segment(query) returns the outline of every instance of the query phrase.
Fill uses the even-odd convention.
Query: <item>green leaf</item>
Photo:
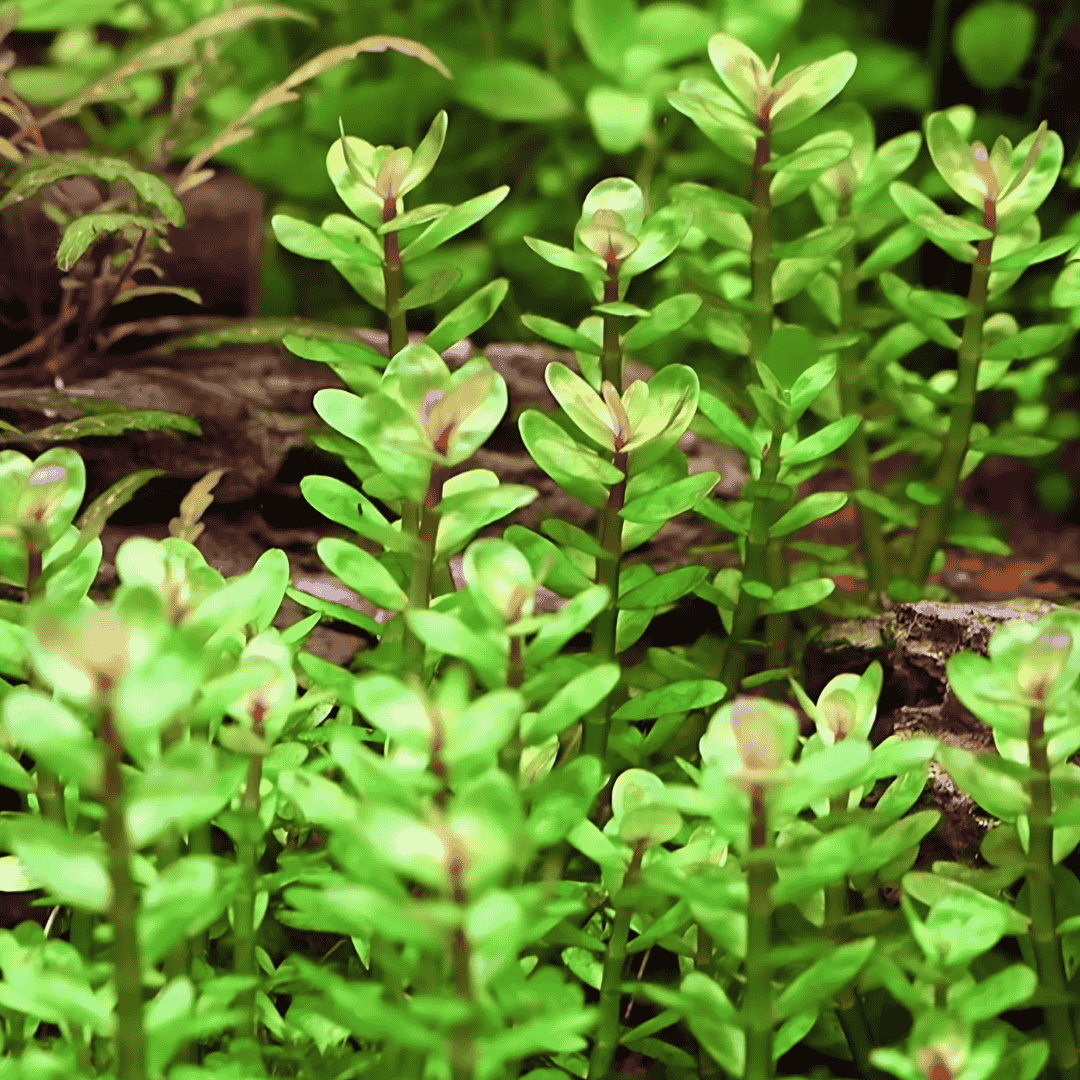
[[[695,566],[686,566],[652,578],[620,595],[617,606],[621,609],[652,608],[660,607],[673,602],[691,592],[705,582],[708,576],[708,571],[705,567]]]
[[[1035,44],[1038,22],[1037,14],[1028,6],[1015,0],[983,0],[964,11],[953,27],[953,48],[969,82],[983,90],[997,90],[1012,82],[1024,67]]]
[[[1,210],[38,192],[42,188],[73,176],[89,176],[108,182],[124,179],[132,186],[143,202],[159,210],[173,226],[182,227],[186,220],[182,206],[167,183],[152,173],[142,171],[123,160],[93,155],[83,151],[52,152],[45,159],[33,158],[8,182],[8,190],[0,200]]]
[[[1057,441],[1040,437],[1016,434],[1018,435],[987,436],[970,440],[969,450],[980,453],[1019,457],[1040,457],[1052,452],[1059,445]]]
[[[23,686],[14,689],[6,695],[0,708],[3,719],[3,731],[11,744],[30,753],[37,763],[67,782],[76,783],[83,791],[95,792],[99,789],[104,773],[104,758],[102,750],[87,727],[61,704]]]
[[[537,410],[526,410],[519,419],[519,431],[530,456],[563,490],[596,509],[606,506],[609,486],[622,480],[624,475],[610,463],[574,441],[554,420]]]
[[[818,360],[818,345],[812,334],[801,326],[784,326],[774,331],[766,348],[763,361],[784,389],[791,389],[798,378]]]
[[[619,272],[620,284],[661,262],[674,252],[686,235],[692,222],[692,214],[687,208],[676,204],[661,208],[649,217],[638,235],[639,245],[621,264]]]
[[[125,819],[134,844],[139,849],[159,836],[174,822],[182,833],[211,820],[225,807],[243,782],[247,766],[243,759],[215,753],[214,748],[203,742],[193,741],[176,745],[168,750],[163,760],[151,765],[144,774],[136,779],[125,799]]]
[[[771,130],[775,134],[795,126],[819,111],[841,91],[850,79],[857,65],[855,53],[844,51],[820,61],[810,63],[794,70],[778,82],[777,88],[780,92],[772,106],[770,114]]]
[[[495,120],[516,122],[543,123],[560,119],[573,112],[573,103],[555,77],[529,64],[512,58],[477,64],[459,74],[457,81],[457,99]]]
[[[611,558],[611,554],[605,550],[599,540],[579,527],[558,518],[550,518],[541,523],[541,530],[553,539],[564,546],[580,551],[593,558],[602,560]]]
[[[402,611],[408,606],[408,598],[385,568],[370,554],[357,546],[333,537],[325,537],[317,543],[317,551],[324,564],[351,589],[364,596],[380,607],[395,611]]]
[[[130,430],[148,431],[167,430],[176,430],[196,435],[202,435],[201,427],[196,421],[184,415],[149,409],[142,410],[120,411],[82,417],[74,420],[55,424],[16,436],[9,433],[0,432],[0,442],[64,442],[87,437],[114,436]]]
[[[622,675],[619,664],[609,663],[600,665],[582,673],[560,688],[539,712],[526,714],[522,719],[522,729],[521,734],[524,746],[536,746],[569,727],[610,695]]]
[[[1080,262],[1069,261],[1066,265],[1054,283],[1050,297],[1051,306],[1061,308],[1080,307]]]
[[[584,254],[541,240],[526,236],[523,241],[537,254],[550,264],[563,269],[571,270],[589,278],[603,273],[603,264],[598,257]]]
[[[611,598],[609,590],[604,586],[596,585],[582,591],[575,596],[546,622],[528,647],[527,656],[530,665],[538,665],[558,653],[569,640],[591,623],[598,613],[609,605]]]
[[[461,269],[456,267],[448,267],[432,274],[405,293],[398,303],[387,312],[388,316],[393,317],[401,312],[436,303],[452,289],[461,277]]]
[[[74,835],[56,823],[26,815],[6,821],[6,845],[17,856],[27,876],[42,886],[61,903],[96,912],[105,912],[111,903],[112,889],[106,865],[106,854],[100,835]]]
[[[155,963],[175,944],[200,933],[222,915],[231,898],[232,892],[221,879],[213,859],[208,856],[189,856],[176,861],[163,870],[143,894],[138,915],[138,931],[142,953],[146,962]]]
[[[77,541],[60,556],[50,561],[39,577],[39,588],[43,586],[66,566],[71,565],[92,542],[99,538],[109,517],[129,502],[138,490],[150,480],[166,474],[164,470],[146,469],[131,473],[119,480],[99,496],[81,515],[77,524],[79,535]]]
[[[726,691],[724,684],[713,680],[695,679],[672,682],[657,690],[649,691],[631,699],[617,709],[612,715],[613,719],[630,721],[650,719],[671,714],[682,714],[697,708],[705,708],[722,700]]]
[[[695,294],[681,294],[668,298],[657,305],[647,317],[642,319],[625,334],[622,342],[624,352],[645,348],[683,326],[696,315],[701,306],[701,297]]]
[[[505,298],[510,284],[506,278],[498,278],[479,289],[445,316],[425,338],[424,343],[437,352],[443,352],[458,342],[465,339],[490,320]]]
[[[1038,978],[1028,965],[1017,963],[1000,970],[965,990],[959,1001],[959,1011],[967,1022],[973,1024],[986,1020],[994,1019],[1007,1010],[1022,1007],[1038,988]]]
[[[769,537],[773,538],[790,535],[812,522],[836,513],[846,505],[849,497],[847,492],[834,492],[824,491],[811,494],[802,500],[785,513],[769,530]]]
[[[990,346],[983,354],[982,360],[1008,360],[1027,359],[1048,353],[1054,349],[1070,335],[1072,330],[1066,323],[1039,325],[1027,328],[1018,333],[1001,339]]]
[[[851,493],[852,499],[871,510],[886,520],[910,528],[914,528],[917,522],[914,514],[911,510],[899,506],[891,499],[876,492],[856,490]]]
[[[861,860],[859,868],[860,872],[868,872],[882,867],[918,845],[921,841],[937,824],[942,819],[938,810],[925,810],[913,813],[894,822],[887,828],[872,839]]]
[[[387,363],[387,357],[360,342],[327,341],[316,338],[287,334],[281,342],[291,352],[306,359],[327,364],[353,392],[362,395],[376,390],[381,382],[381,370]]]
[[[316,617],[321,616],[358,627],[377,638],[381,637],[385,632],[385,627],[381,625],[373,618],[348,606],[315,596],[303,590],[291,588],[286,588],[286,596],[303,607],[318,613]]]
[[[1043,204],[1055,185],[1064,159],[1064,148],[1061,138],[1056,132],[1045,130],[1045,122],[1037,131],[1031,133],[1014,149],[1010,163],[1013,178],[997,202],[997,227],[999,232],[1012,230]]]
[[[715,86],[696,80],[684,80],[677,91],[668,93],[668,101],[677,111],[690,118],[706,137],[727,155],[746,165],[753,163],[759,132],[746,115],[739,111],[735,100]]]
[[[741,419],[720,399],[705,390],[699,390],[698,409],[719,431],[722,439],[729,445],[742,451],[752,460],[761,460],[761,447],[756,441],[750,430]]]
[[[1080,236],[1068,234],[1049,239],[1033,246],[992,261],[991,266],[992,271],[999,272],[1022,270],[1033,264],[1049,260],[1074,249],[1080,242]]]
[[[850,155],[854,145],[854,139],[848,131],[837,130],[816,135],[809,139],[794,151],[774,158],[761,167],[764,172],[778,173],[784,171],[796,173],[807,172],[817,174],[833,167]]]
[[[800,441],[786,452],[782,452],[782,464],[788,468],[825,458],[845,443],[858,427],[862,417],[857,414],[852,414],[826,426],[814,434]]]
[[[631,501],[619,513],[625,520],[639,523],[666,522],[672,518],[691,509],[720,482],[720,474],[715,472],[703,472],[688,476]]]
[[[35,791],[36,786],[35,781],[16,759],[6,751],[0,751],[0,785],[13,790],[25,792]]]
[[[935,755],[947,771],[959,790],[970,797],[992,815],[1004,821],[1015,821],[1016,816],[1030,812],[1030,798],[1022,781],[1009,774],[1001,765],[1001,760],[988,755],[978,755],[958,747],[940,744]],[[949,669],[950,683],[954,683],[955,665]]]
[[[545,586],[560,596],[568,598],[576,595],[593,584],[559,547],[532,531],[520,525],[510,525],[503,533],[503,538],[518,548],[526,558],[534,575],[538,575],[550,560],[550,568],[543,582]]]
[[[810,283],[825,267],[829,260],[824,257],[812,257],[808,258],[793,258],[783,259],[778,262],[772,275],[772,287],[774,302],[781,303],[790,299],[805,289]]]
[[[534,501],[539,493],[528,485],[497,484],[482,490],[473,489],[456,496],[444,498],[439,505],[440,516],[435,549],[436,557],[443,558],[459,552],[480,530]]]
[[[936,244],[955,257],[955,250],[970,251],[966,241],[988,239],[992,234],[980,224],[966,219],[945,214],[934,202],[915,188],[901,181],[894,181],[889,187],[890,196],[910,222],[919,228]],[[962,261],[973,261],[975,255],[972,251],[971,258],[962,255]],[[956,186],[963,186],[958,182]]]
[[[299,219],[278,213],[271,218],[271,225],[278,242],[289,251],[307,258],[323,260],[344,260],[369,264],[374,267],[380,265],[380,260],[366,246]]]
[[[310,475],[303,478],[300,485],[302,496],[317,510],[332,521],[336,522],[381,545],[388,550],[412,553],[415,546],[414,540],[399,529],[393,529],[366,497],[347,484],[332,477]],[[362,513],[357,512],[358,506],[362,509]]]
[[[430,609],[410,609],[406,615],[409,626],[426,645],[440,653],[445,653],[468,661],[488,690],[505,685],[506,653],[499,647],[500,641],[493,633],[476,633],[454,615]]]
[[[832,594],[836,586],[832,578],[817,578],[798,583],[776,591],[764,604],[764,613],[769,614],[785,613],[811,607]]]
[[[614,154],[627,154],[639,145],[649,128],[652,118],[652,104],[647,96],[603,85],[596,85],[586,95],[585,108],[598,143],[606,152]]]
[[[577,331],[554,320],[530,314],[523,314],[520,319],[525,326],[539,336],[565,348],[594,355],[600,355],[602,349],[589,338]]]
[[[856,977],[876,947],[876,939],[868,938],[863,940],[836,947],[789,983],[776,1001],[775,1010],[778,1017],[788,1017],[829,1001]]]
[[[414,261],[429,253],[449,239],[480,221],[504,200],[510,189],[504,185],[491,191],[455,206],[439,219],[433,223],[401,252],[402,263]]]
[[[693,224],[710,238],[724,246],[749,253],[751,240],[751,230],[745,218],[752,212],[752,205],[745,199],[694,182],[686,182],[672,186],[669,193],[672,200],[688,206],[693,216]]]
[[[617,78],[621,75],[625,53],[634,45],[638,32],[638,9],[633,0],[573,0],[571,11],[572,25],[589,59],[597,69]]]
[[[65,227],[56,256],[58,269],[66,272],[72,268],[103,234],[116,232],[129,227],[145,230],[148,234],[165,233],[165,224],[151,218],[134,214],[116,212],[112,213],[89,213],[75,219]]]
[[[920,249],[926,239],[926,234],[918,226],[908,222],[895,230],[883,241],[877,245],[858,267],[857,276],[860,281],[869,280],[906,259]]]

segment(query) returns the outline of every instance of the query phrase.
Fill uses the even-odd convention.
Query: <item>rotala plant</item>
[[[1030,942],[1024,952],[1050,996],[1044,1008],[1052,1059],[1059,1074],[1074,1077],[1080,1073],[1073,1009],[1065,993],[1069,978],[1063,958],[1061,931],[1074,925],[1075,895],[1069,887],[1076,878],[1058,865],[1080,842],[1076,813],[1077,766],[1069,760],[1080,746],[1075,686],[1080,670],[1077,642],[1080,626],[1073,612],[1061,612],[1031,624],[1003,626],[988,642],[989,658],[961,652],[949,661],[949,683],[965,706],[991,727],[1001,758],[984,762],[958,748],[939,748],[939,754],[960,788],[984,805],[995,803],[1014,827],[1021,849],[1013,855],[1014,872],[1026,878],[1016,906],[1030,919]]]
[[[258,1080],[269,1077],[399,1080],[610,1080],[645,1058],[655,1080],[766,1080],[790,1072],[878,1080],[1080,1080],[1074,1008],[1080,949],[1080,884],[1068,863],[1080,840],[1080,620],[1073,611],[1002,627],[983,656],[960,653],[946,667],[955,698],[992,729],[998,753],[975,753],[934,738],[874,735],[888,663],[836,675],[811,699],[800,665],[821,618],[944,593],[927,582],[949,545],[1000,553],[997,525],[964,509],[957,488],[987,454],[1047,455],[1068,426],[1038,405],[1069,324],[1019,325],[1008,292],[1027,268],[1074,251],[1076,232],[1043,240],[1038,212],[1062,169],[1062,141],[1043,124],[1019,141],[973,142],[975,111],[958,105],[925,118],[930,168],[916,177],[924,135],[912,131],[878,145],[869,113],[845,99],[856,58],[846,51],[783,70],[716,25],[706,8],[573,0],[569,21],[609,84],[585,89],[586,111],[605,149],[646,147],[637,176],[598,179],[565,218],[523,215],[504,185],[459,203],[404,203],[439,176],[449,117],[434,103],[405,148],[366,141],[371,110],[329,118],[325,171],[347,213],[274,213],[271,228],[289,251],[332,264],[387,329],[385,354],[343,327],[331,335],[290,323],[286,348],[331,367],[345,386],[317,392],[315,447],[340,458],[355,480],[306,474],[300,492],[334,527],[315,545],[326,570],[377,613],[291,587],[289,558],[274,548],[247,573],[225,579],[195,548],[218,471],[192,488],[164,540],[126,539],[115,556],[115,588],[99,584],[103,524],[155,471],[130,475],[81,510],[88,482],[82,459],[69,448],[0,456],[0,781],[13,795],[0,818],[0,890],[39,893],[48,919],[0,931],[0,1080]],[[476,458],[508,412],[508,385],[484,354],[448,365],[448,348],[483,329],[510,293],[499,277],[445,312],[461,268],[433,269],[426,257],[481,225],[567,288],[563,321],[526,311],[520,324],[563,350],[542,372],[557,408],[523,410],[516,427],[531,462],[596,518],[585,528],[542,512],[534,528],[504,519],[538,500],[534,486],[504,482]],[[359,52],[395,49],[448,74],[434,54],[405,39],[377,36],[327,50],[250,104],[187,162],[174,189],[127,162],[89,174],[133,187],[140,200],[65,221],[59,263],[87,257],[101,233],[125,241],[105,299],[175,212],[176,193],[208,178],[201,166],[262,111]],[[934,859],[926,840],[942,822],[923,794],[930,771],[943,771],[992,818],[976,865]],[[656,569],[634,558],[676,518],[691,511],[727,531],[729,566]],[[663,150],[693,130],[651,126],[663,95],[735,164],[743,188],[687,181]],[[720,473],[691,470],[683,436],[692,431],[743,451],[751,478],[736,500],[714,497]],[[691,596],[715,606],[724,632],[665,649],[647,636],[654,619]],[[901,274],[927,239],[973,269],[967,298],[910,284]],[[861,518],[862,553],[798,539],[802,530],[850,501]],[[9,202],[76,175],[82,158],[27,164],[20,135]],[[345,665],[331,662],[311,635],[322,621],[362,633],[365,643]],[[1074,257],[1033,307],[1080,307]],[[243,6],[189,27],[186,48],[257,16]],[[980,391],[1008,388],[1020,402],[992,428],[977,409]],[[492,59],[461,74],[464,101],[496,70],[510,83],[522,70]],[[799,486],[832,466],[848,469],[851,490],[798,495]],[[905,450],[917,469],[876,487],[870,466]],[[665,71],[707,40],[712,69]],[[186,120],[178,106],[155,157],[169,161]],[[833,595],[841,573],[867,581],[857,603]],[[928,378],[901,363],[924,346],[920,361],[947,360]],[[494,50],[498,5],[476,5]],[[282,630],[285,596],[311,613]],[[628,381],[626,360],[640,355],[655,373]],[[246,327],[280,337],[281,320]]]

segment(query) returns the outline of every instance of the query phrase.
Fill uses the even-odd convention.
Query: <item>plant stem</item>
[[[597,560],[597,581],[608,588],[610,595],[609,605],[593,620],[591,652],[611,662],[616,656],[617,605],[621,565],[623,520],[619,513],[625,504],[627,453],[615,452],[613,465],[624,473],[624,478],[610,489],[607,505],[601,515],[601,543],[609,558]],[[583,753],[596,755],[603,763],[606,756],[611,695],[609,695],[589,712],[584,722]]]
[[[921,515],[907,570],[907,578],[921,586],[926,583],[934,555],[945,533],[953,507],[970,436],[982,349],[983,326],[993,242],[992,238],[979,241],[968,297],[971,309],[966,318],[958,355],[958,375],[950,417],[950,423],[939,467],[934,479],[934,486],[940,498],[937,505],[926,508]],[[996,226],[996,209],[994,203],[987,199],[983,224],[993,232]]]
[[[409,593],[409,608],[414,609],[427,609],[430,601],[430,586],[439,518],[436,507],[442,496],[443,468],[434,465],[424,504],[415,533],[419,544],[413,558],[413,569]],[[405,670],[421,674],[424,651],[423,643],[406,624],[404,643]],[[413,504],[406,504],[403,508],[403,529],[407,529],[415,521],[418,510]]]
[[[746,656],[742,643],[751,633],[756,622],[760,608],[760,601],[743,590],[738,598],[733,619],[732,632],[726,642],[723,669],[721,680],[726,687],[725,700],[733,697],[737,691],[745,668]],[[774,504],[769,500],[759,498],[754,501],[749,531],[745,539],[744,582],[767,582],[767,562],[768,532],[775,515]],[[761,465],[760,478],[763,484],[775,482],[780,468],[780,446],[783,432],[776,430]]]
[[[262,757],[253,753],[249,758],[244,791],[240,807],[244,823],[243,837],[237,845],[237,858],[242,877],[234,908],[234,973],[239,976],[252,976],[256,974],[255,951],[255,912],[258,846],[262,823],[259,816],[262,773]],[[240,995],[239,1002],[246,1015],[241,1027],[242,1036],[256,1039],[258,1034],[257,1013],[257,988],[253,987]],[[253,733],[261,739],[264,734],[265,706],[258,700],[252,711]]]
[[[1029,818],[1029,846],[1027,879],[1030,891],[1031,942],[1035,953],[1040,985],[1060,1000],[1067,994],[1067,986],[1055,911],[1053,881],[1053,830],[1051,819],[1053,812],[1044,710],[1032,709],[1028,738],[1029,759],[1034,775],[1030,783],[1031,807]],[[1061,1080],[1080,1080],[1080,1064],[1073,1022],[1068,1004],[1050,1004],[1043,1007],[1051,1049],[1051,1058]]]
[[[1036,71],[1025,116],[1025,122],[1028,127],[1036,125],[1042,112],[1053,67],[1053,54],[1065,33],[1080,20],[1080,10],[1078,10],[1078,0],[1065,0],[1044,38],[1039,52]]]
[[[847,987],[837,995],[836,1015],[859,1073],[866,1080],[881,1077],[880,1072],[871,1064],[869,1056],[873,1043],[861,1001],[854,987]],[[842,944],[846,938],[839,932],[839,924],[848,913],[848,882],[846,873],[840,881],[825,887],[825,931],[838,944]],[[841,812],[848,807],[848,792],[830,799],[830,812],[835,813]]]
[[[771,157],[771,137],[768,118],[758,121],[762,133],[757,141],[752,173],[751,249],[752,311],[750,322],[750,358],[752,371],[756,374],[756,364],[763,361],[765,350],[771,337],[774,308],[772,285],[772,208],[770,194],[771,175],[763,170]],[[745,668],[745,652],[741,642],[748,637],[756,622],[760,609],[759,600],[741,591],[736,603],[732,633],[725,645],[723,676],[727,697],[734,696]],[[747,537],[743,581],[767,582],[766,546],[768,541],[768,529],[774,519],[775,512],[772,502],[756,498],[753,508],[750,533]],[[776,480],[780,466],[780,443],[784,432],[776,430],[761,468],[760,478],[763,482]]]
[[[123,751],[110,711],[107,707],[101,719],[100,734],[106,750],[103,798],[105,813],[102,830],[106,846],[109,873],[113,894],[110,914],[114,929],[114,975],[117,997],[117,1080],[147,1080],[146,1045],[143,1011],[142,972],[143,968],[137,933],[137,902],[130,864],[131,854],[124,813],[124,782],[121,766]]]
[[[751,796],[750,859],[747,866],[748,899],[747,950],[745,968],[745,986],[742,1004],[742,1017],[746,1038],[745,1080],[770,1080],[773,1068],[772,1051],[773,1031],[770,953],[773,906],[770,889],[775,879],[775,868],[771,859],[762,857],[768,844],[768,829],[763,787],[754,786]]]
[[[885,547],[880,518],[874,511],[856,502],[855,510],[862,535],[870,594],[879,597],[887,588],[889,581]],[[841,304],[840,334],[846,334],[858,330],[858,281],[856,263],[856,242],[854,238],[841,249],[839,285]],[[838,380],[842,409],[844,416],[862,413],[862,387],[859,371],[860,345],[853,345],[839,352]],[[855,491],[873,492],[873,488],[865,423],[861,418],[859,425],[847,443],[849,469]],[[839,199],[838,220],[851,218],[851,189],[846,186]]]
[[[399,305],[404,291],[402,266],[399,250],[399,233],[390,231],[384,238],[384,263],[383,267],[386,311],[388,319],[388,354],[391,359],[408,344],[408,336],[405,312]],[[397,216],[396,199],[385,199],[383,207],[383,223],[391,221]]]
[[[620,1033],[621,988],[628,933],[634,909],[629,905],[618,908],[612,928],[602,974],[597,1031],[590,1059],[587,1080],[603,1080],[610,1072]],[[623,890],[639,884],[641,873],[641,861],[646,845],[646,840],[638,840],[623,882]]]
[[[928,49],[928,64],[932,75],[931,98],[931,112],[936,107],[940,99],[941,85],[948,29],[949,0],[934,0]]]

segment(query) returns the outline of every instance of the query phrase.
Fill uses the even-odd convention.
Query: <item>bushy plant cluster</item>
[[[791,1062],[865,1080],[1080,1080],[1076,1025],[1080,882],[1066,863],[1080,841],[1080,616],[1071,609],[1001,627],[984,656],[959,652],[947,665],[952,693],[992,731],[997,753],[977,754],[928,737],[871,739],[884,673],[880,663],[832,678],[813,701],[801,684],[801,649],[826,617],[946,594],[928,581],[951,547],[1007,554],[997,523],[964,507],[959,486],[987,456],[1049,459],[1077,426],[1045,393],[1077,323],[1080,230],[1044,230],[1038,214],[1062,175],[1064,143],[1045,123],[983,143],[970,106],[931,110],[920,128],[879,142],[867,107],[841,96],[860,68],[848,49],[771,65],[702,6],[575,0],[569,18],[595,71],[584,101],[592,136],[607,153],[647,155],[636,177],[608,176],[589,187],[561,241],[524,236],[520,253],[566,298],[554,314],[521,313],[527,330],[567,351],[543,370],[557,410],[524,410],[516,429],[534,465],[596,514],[592,531],[555,518],[482,536],[539,494],[470,463],[507,414],[507,385],[482,353],[451,370],[441,354],[487,326],[509,295],[509,279],[473,280],[455,245],[511,198],[507,184],[451,202],[413,203],[413,192],[448,164],[449,113],[439,110],[413,147],[369,142],[364,110],[341,113],[318,155],[340,204],[319,222],[278,209],[269,225],[283,249],[333,268],[386,328],[387,356],[347,332],[263,319],[202,340],[264,336],[332,369],[345,387],[316,393],[317,447],[354,476],[307,475],[301,493],[335,527],[316,546],[327,572],[388,616],[378,619],[292,588],[286,552],[268,550],[248,573],[225,579],[195,547],[216,475],[193,487],[165,540],[130,538],[118,548],[114,593],[93,596],[106,520],[156,472],[133,473],[88,504],[83,458],[69,447],[0,456],[0,781],[21,807],[0,814],[0,890],[37,894],[49,917],[0,931],[0,1079],[239,1080],[271,1076],[397,1080],[605,1080],[636,1054],[656,1077],[770,1079]],[[234,114],[167,183],[157,172],[201,137],[195,101],[218,102],[222,35],[299,14],[290,8],[70,0],[87,26],[100,20],[133,33],[127,57],[66,29],[53,44],[54,67],[0,75],[0,111],[19,128],[0,142],[8,167],[0,209],[34,198],[62,230],[56,264],[68,277],[59,325],[5,364],[47,354],[58,378],[97,351],[103,319],[183,214],[177,195],[210,177],[205,163],[254,133],[247,125],[310,79],[327,95],[349,59],[388,50],[443,77],[451,72],[429,45],[387,34],[331,46]],[[995,819],[976,865],[915,862],[941,815],[920,801],[933,767]],[[691,512],[724,531],[732,565],[656,570],[626,557]],[[548,102],[559,81],[494,58],[465,70],[463,97],[492,112]],[[725,633],[623,662],[655,618],[692,596],[715,607]],[[665,140],[656,115],[687,117],[723,182],[653,182]],[[995,54],[1000,71],[1031,43],[989,24],[1023,5],[984,0],[956,26],[960,61]],[[32,444],[192,421],[104,404],[81,421],[28,433],[6,424],[5,440]],[[112,151],[46,153],[41,128],[117,99],[127,119],[106,134]],[[745,454],[751,479],[736,500],[715,497],[718,472],[691,472],[680,440],[691,429]],[[928,242],[965,267],[965,295],[912,283],[901,274]],[[798,540],[799,531],[853,503],[864,543],[858,551]],[[305,648],[320,621],[352,626],[369,643],[342,667]],[[77,176],[109,186],[100,206],[81,212],[62,185]],[[56,4],[29,1],[8,26],[56,30]],[[798,496],[799,486],[829,467],[847,470],[851,489]],[[903,451],[914,465],[880,490],[870,466]],[[20,95],[43,99],[57,70],[69,80],[50,114],[35,116]],[[1014,393],[1014,410],[992,426],[978,407],[990,391]],[[1036,304],[1012,300],[1025,271],[1047,262]],[[497,4],[476,2],[485,49],[498,47]],[[149,116],[167,67],[177,72],[171,112]],[[840,572],[867,582],[858,604],[833,597]],[[285,596],[311,612],[284,630],[275,624]],[[940,369],[925,375],[903,361],[928,345]],[[628,355],[656,360],[651,378],[627,380]],[[537,609],[539,585],[561,598],[555,612]],[[814,727],[804,736],[787,691]],[[554,27],[559,4],[536,5]],[[752,18],[744,38],[769,40]]]

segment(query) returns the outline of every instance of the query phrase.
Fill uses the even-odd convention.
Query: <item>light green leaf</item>
[[[434,250],[444,242],[480,221],[504,200],[510,189],[504,185],[484,194],[476,197],[454,207],[433,223],[401,252],[402,263],[413,261]]]
[[[557,80],[549,74],[520,60],[505,59],[481,63],[459,73],[456,83],[457,99],[496,120],[532,123],[543,123],[560,119],[573,112],[573,103]]]

